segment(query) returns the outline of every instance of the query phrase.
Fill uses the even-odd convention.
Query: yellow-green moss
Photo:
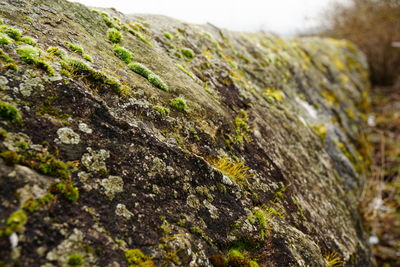
[[[152,258],[146,255],[139,249],[129,249],[124,251],[125,258],[130,267],[145,267],[156,266],[154,262],[153,263]]]
[[[315,133],[319,136],[320,140],[324,143],[325,142],[325,138],[328,132],[328,128],[324,125],[313,125],[311,126]]]
[[[189,48],[183,48],[182,47],[181,52],[185,57],[189,59],[193,59],[195,56],[195,54],[193,50]]]
[[[23,226],[27,223],[28,219],[28,217],[24,210],[22,209],[18,209],[20,210],[15,211],[7,218],[6,223],[6,227],[4,231],[5,234],[9,235],[13,233],[14,232],[19,232]]]
[[[13,40],[12,39],[8,37],[9,36],[3,33],[0,33],[0,45],[8,45],[12,43],[13,43]]]
[[[73,52],[74,52],[78,53],[82,55],[84,52],[84,51],[83,47],[77,44],[75,44],[67,42],[67,45],[69,49]]]
[[[170,40],[173,40],[174,38],[169,32],[165,32],[163,33],[164,37],[165,37]]]
[[[0,116],[2,119],[9,120],[13,122],[17,122],[21,121],[22,117],[19,111],[15,106],[8,104],[4,102],[0,102]]]
[[[83,256],[79,254],[72,254],[68,259],[67,263],[69,264],[67,265],[73,266],[77,266],[81,265],[84,261]]]
[[[162,106],[154,105],[153,108],[155,110],[163,116],[168,116],[170,112],[171,111],[167,108]]]
[[[31,38],[32,37],[25,36],[21,38],[20,41],[21,42],[22,42],[26,44],[33,46],[37,46],[37,45],[36,41]]]
[[[126,63],[128,64],[131,63],[133,56],[133,55],[130,51],[125,48],[118,45],[117,44],[114,48],[114,53],[122,60]]]
[[[114,28],[110,28],[107,32],[107,37],[111,42],[116,44],[121,42],[122,38],[122,34],[116,29]]]
[[[179,97],[176,98],[172,99],[171,99],[169,103],[170,106],[176,110],[181,111],[187,111],[187,106],[186,102],[183,98]]]
[[[158,88],[164,91],[169,91],[169,89],[168,87],[162,80],[159,76],[155,74],[145,66],[142,64],[135,62],[134,63],[130,63],[128,66],[131,70],[144,77],[152,84]]]
[[[10,26],[4,25],[0,25],[0,33],[4,33],[8,35],[11,38],[17,41],[19,41],[21,37],[22,33],[19,29],[14,28]]]

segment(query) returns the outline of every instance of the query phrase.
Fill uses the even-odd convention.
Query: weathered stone
[[[18,42],[0,47],[17,64],[18,70],[10,70],[7,62],[1,60],[0,75],[1,102],[14,105],[22,115],[22,121],[12,121],[3,116],[0,124],[0,265],[18,262],[26,266],[66,266],[71,262],[82,260],[81,266],[128,266],[126,255],[142,252],[141,259],[149,264],[173,266],[214,266],[238,251],[245,257],[239,261],[244,266],[257,263],[261,266],[325,266],[329,256],[335,255],[346,266],[371,266],[370,254],[357,206],[364,183],[364,170],[368,161],[368,147],[363,130],[368,106],[368,74],[364,56],[349,41],[313,38],[282,39],[269,33],[238,33],[220,29],[210,25],[190,25],[167,17],[125,15],[113,10],[106,10],[109,14],[91,11],[82,5],[61,0],[6,0],[0,2],[0,13],[7,25],[35,38],[42,59],[50,64],[27,64],[20,59]],[[123,36],[120,46],[133,54],[127,57],[114,51],[115,47],[106,36],[110,27],[116,28]]]

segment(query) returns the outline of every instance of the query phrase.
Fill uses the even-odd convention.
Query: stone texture
[[[178,266],[221,266],[216,259],[226,257],[231,248],[239,249],[244,256],[241,266],[249,266],[250,260],[262,266],[327,266],[327,256],[336,253],[345,266],[370,266],[370,254],[357,208],[365,177],[363,169],[368,162],[367,145],[363,131],[368,103],[368,74],[364,56],[351,43],[341,40],[313,38],[282,39],[269,33],[241,33],[224,30],[211,25],[190,25],[164,16],[126,15],[110,9],[108,18],[123,35],[122,46],[132,52],[134,62],[142,63],[168,86],[169,91],[163,91],[135,72],[115,54],[106,34],[108,28],[101,15],[79,4],[64,1],[36,0],[5,0],[0,3],[0,15],[7,24],[36,39],[43,56],[56,71],[56,76],[50,77],[40,67],[22,62],[16,52],[19,42],[0,46],[18,65],[18,71],[9,70],[3,59],[0,69],[1,101],[12,104],[20,110],[24,121],[18,124],[1,118],[0,126],[9,133],[0,143],[0,152],[13,150],[31,160],[21,159],[15,166],[0,159],[0,230],[7,230],[7,219],[17,209],[25,209],[29,221],[16,231],[18,243],[14,248],[7,233],[0,234],[0,264],[22,266],[65,266],[72,254],[82,255],[85,266],[128,266],[123,251],[138,248],[157,265]],[[66,42],[81,45],[94,61],[86,64],[118,81],[125,90],[119,94],[109,88],[109,84],[94,82],[84,75],[66,75],[62,59],[45,52],[50,46],[64,48],[70,56],[85,61],[79,53],[71,51]],[[51,177],[38,163],[49,160],[38,155],[51,155],[69,165],[69,178]],[[229,159],[243,167],[243,179],[235,180],[215,163],[219,159]],[[55,195],[55,199],[33,211],[26,210],[26,198],[42,198],[44,189]],[[79,200],[74,203],[55,184],[70,181],[79,189]],[[181,112],[170,105],[170,100],[179,97],[186,101],[187,109]],[[67,134],[74,138],[64,141],[60,135],[60,129],[68,129]],[[25,151],[15,142],[24,140],[30,145]],[[182,55],[182,49],[192,49],[195,57]],[[162,113],[155,106],[168,108],[169,112]]]

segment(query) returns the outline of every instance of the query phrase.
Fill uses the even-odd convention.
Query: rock
[[[220,29],[211,25],[191,25],[164,16],[126,15],[113,10],[92,11],[83,5],[62,0],[5,0],[0,3],[2,17],[6,23],[0,30],[12,36],[34,36],[40,55],[29,59],[29,54],[24,56],[18,42],[1,46],[0,90],[0,260],[7,266],[17,262],[27,266],[66,266],[79,263],[83,266],[134,266],[139,264],[178,266],[323,266],[339,260],[345,266],[371,266],[368,238],[358,208],[358,200],[363,189],[369,151],[364,132],[368,116],[368,71],[365,58],[354,45],[344,40],[309,38],[282,39],[269,33],[239,33]],[[116,29],[123,38],[110,38],[110,28]],[[22,214],[23,220],[18,220],[11,214]]]

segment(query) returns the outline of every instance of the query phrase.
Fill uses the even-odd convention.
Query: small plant
[[[136,31],[131,29],[130,29],[127,31],[143,42],[150,47],[154,47],[153,46],[143,35]]]
[[[170,40],[173,40],[174,38],[169,32],[165,32],[163,33],[164,37],[165,37]]]
[[[39,209],[44,206],[48,205],[54,201],[55,200],[55,196],[54,195],[50,193],[46,193],[42,198],[36,199],[30,199],[25,202],[24,201],[23,208],[24,209],[30,212],[33,212]]]
[[[13,122],[20,122],[22,119],[21,115],[18,109],[12,105],[8,104],[4,102],[0,102],[0,117],[3,119],[9,120]]]
[[[18,232],[26,223],[28,221],[28,217],[23,209],[19,209],[11,214],[6,221],[6,228],[4,232],[8,235],[10,235],[14,232]]]
[[[84,49],[82,48],[83,47],[77,44],[73,44],[68,42],[67,45],[69,49],[73,52],[74,52],[78,53],[82,55],[84,53]]]
[[[179,111],[187,111],[187,106],[186,102],[183,98],[179,97],[176,98],[172,99],[171,99],[169,103],[170,106],[175,109]]]
[[[73,266],[78,266],[82,264],[83,263],[83,259],[82,255],[78,254],[72,254],[68,259],[68,265]]]
[[[185,48],[181,49],[181,52],[185,57],[189,59],[193,59],[195,56],[195,54],[193,50],[189,48]]]
[[[93,62],[93,58],[89,55],[87,54],[83,54],[82,57],[86,60],[90,62]]]
[[[19,55],[21,60],[28,64],[34,64],[38,61],[39,57],[39,51],[38,49],[34,47],[29,45],[25,45],[20,47],[16,50]]]
[[[122,35],[118,30],[114,28],[110,28],[107,32],[107,36],[109,40],[113,43],[120,43],[122,39]]]
[[[117,29],[118,30],[121,28],[116,24],[114,22],[111,17],[110,17],[108,13],[104,12],[99,12],[99,13],[101,17],[108,27]],[[95,13],[97,13],[96,11]]]
[[[3,33],[0,33],[0,45],[8,45],[12,43],[13,41],[12,39],[8,37],[9,36]]]
[[[26,63],[29,64],[33,64],[47,72],[52,77],[55,73],[55,71],[51,65],[43,59],[39,57],[39,50],[36,48],[30,45],[26,45],[18,48],[17,49],[17,53],[20,54],[20,59]]]
[[[325,143],[325,138],[328,132],[328,128],[324,125],[312,125],[311,127],[314,131],[319,137],[322,143]]]
[[[130,250],[125,250],[124,255],[125,253],[125,258],[130,267],[139,266],[145,266],[149,267],[156,266],[151,257],[147,256],[139,249],[128,249]]]
[[[56,186],[55,192],[62,194],[65,198],[69,200],[70,202],[75,203],[78,201],[79,197],[79,191],[77,187],[75,187],[71,181],[63,181],[65,182],[61,182],[58,184]]]
[[[255,208],[253,211],[253,214],[257,221],[260,226],[260,231],[261,239],[264,240],[269,227],[268,219],[267,215],[263,210],[259,208]]]
[[[163,116],[168,116],[170,112],[171,111],[167,108],[162,106],[154,105],[153,108],[155,110]]]
[[[122,92],[122,87],[118,80],[109,77],[105,74],[101,72],[96,70],[89,66],[84,62],[78,59],[72,58],[65,58],[61,63],[62,67],[70,73],[77,75],[81,75],[87,80],[96,86],[104,86],[109,88],[113,90],[119,94]]]
[[[245,140],[249,142],[250,140],[251,142],[250,132],[251,134],[252,130],[248,123],[248,115],[246,111],[244,110],[240,110],[240,111],[237,115],[234,120],[236,137],[236,142],[241,143]]]
[[[9,63],[13,63],[14,61],[8,54],[1,49],[0,50],[0,58],[1,60],[6,62]]]
[[[41,173],[52,176],[63,178],[67,178],[71,175],[69,169],[70,166],[66,163],[60,160],[57,160],[54,156],[50,155],[46,156],[48,157],[42,158],[40,159],[41,163],[37,166],[37,168]]]
[[[131,63],[133,56],[131,52],[123,47],[117,45],[114,47],[114,51],[117,56],[127,64]]]
[[[142,64],[134,62],[135,63],[130,63],[128,66],[131,70],[139,74],[144,77],[151,83],[158,88],[164,91],[169,91],[169,90],[168,86],[164,83],[160,77],[155,74],[145,66]]]
[[[14,165],[21,162],[23,158],[24,157],[20,155],[14,151],[7,151],[0,153],[0,157],[9,165]]]
[[[268,101],[271,102],[277,101],[278,102],[282,102],[284,97],[284,95],[282,91],[281,90],[277,90],[272,88],[266,88],[262,93],[263,98]]]
[[[185,67],[179,64],[176,64],[177,67],[184,73],[194,80],[195,80],[195,79],[192,73],[188,71]]]
[[[17,41],[20,40],[22,34],[20,30],[16,29],[6,25],[0,25],[0,32],[3,33],[7,34],[8,36]]]
[[[324,259],[328,267],[337,267],[341,266],[343,262],[341,258],[338,256],[336,252],[332,252],[325,255],[324,254]]]
[[[21,38],[20,41],[21,42],[22,42],[29,45],[33,46],[37,46],[36,40],[35,42],[31,37],[25,36]]]
[[[65,58],[67,55],[67,51],[64,50],[64,49],[56,47],[49,47],[47,50],[47,51],[50,55],[54,55],[60,58],[61,59]]]
[[[212,165],[221,172],[228,177],[233,181],[239,184],[242,184],[246,179],[254,177],[253,176],[249,171],[249,167],[245,166],[243,162],[239,161],[234,161],[227,157],[223,157],[213,160],[209,161],[211,165]]]

